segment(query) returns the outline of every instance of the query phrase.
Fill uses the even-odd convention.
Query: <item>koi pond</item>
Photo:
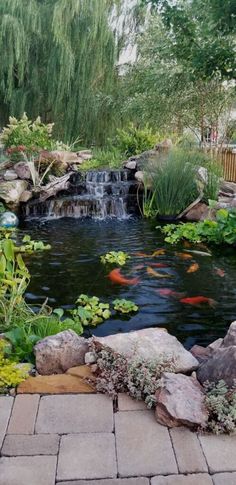
[[[131,218],[121,221],[112,219],[103,221],[84,219],[65,219],[25,223],[21,228],[21,232],[30,234],[33,239],[39,239],[53,246],[51,250],[25,257],[32,276],[31,282],[26,296],[28,303],[33,306],[48,299],[48,304],[53,307],[71,308],[81,293],[98,296],[102,301],[111,303],[115,298],[124,298],[134,301],[139,307],[139,311],[131,316],[115,316],[91,330],[94,334],[102,336],[113,333],[130,331],[148,327],[164,327],[188,348],[194,344],[205,345],[224,335],[227,327],[236,317],[236,288],[235,284],[236,264],[236,250],[229,248],[210,249],[211,256],[194,253],[194,250],[206,252],[206,249],[195,245],[189,248],[179,245],[174,247],[164,242],[164,238],[160,231],[155,229],[156,223],[137,218]],[[121,274],[128,279],[138,278],[139,282],[134,285],[119,285],[112,282],[108,277],[109,272],[114,269],[114,265],[103,265],[100,260],[100,256],[112,250],[128,252],[131,258],[121,270]],[[210,303],[194,304],[183,303],[182,299],[200,296],[208,298]],[[187,272],[192,264],[195,272]],[[186,256],[187,252],[192,258]]]

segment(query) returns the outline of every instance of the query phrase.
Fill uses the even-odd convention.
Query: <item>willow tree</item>
[[[0,125],[5,122],[9,115],[20,116],[25,110],[31,118],[40,114],[45,121],[55,121],[58,135],[67,141],[79,136],[85,141],[101,143],[110,132],[115,120],[114,100],[118,82],[117,65],[123,32],[114,19],[119,13],[121,1],[101,0],[1,0],[0,5]]]

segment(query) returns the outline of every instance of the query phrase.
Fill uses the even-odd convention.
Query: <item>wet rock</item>
[[[157,402],[155,415],[158,422],[169,427],[175,427],[184,425],[193,428],[206,425],[207,419],[207,410],[204,403],[204,395],[203,390],[197,380],[192,377],[189,377],[182,374],[164,373],[161,379],[161,388],[157,390],[156,395]]]
[[[29,394],[55,394],[78,393],[96,393],[95,389],[89,384],[85,381],[83,377],[69,374],[62,374],[58,375],[54,375],[44,376],[30,377],[20,384],[17,389],[17,393],[20,394],[26,393]]]
[[[40,375],[60,374],[74,366],[84,364],[84,360],[85,354],[88,350],[88,341],[84,338],[78,336],[73,330],[66,330],[55,335],[47,337],[42,340],[35,345],[34,350],[36,361],[36,368]]]
[[[226,335],[222,341],[221,346],[222,347],[236,346],[236,321],[234,321],[230,326],[228,330]]]
[[[18,163],[14,165],[14,169],[16,172],[18,177],[23,180],[29,180],[32,178],[29,166],[26,162],[18,162]]]
[[[27,190],[23,192],[20,197],[20,202],[24,202],[25,203],[29,201],[33,196],[33,193],[31,191]]]
[[[185,214],[185,219],[189,221],[198,221],[203,220],[208,218],[209,214],[209,208],[205,203],[201,202],[200,202],[197,204]]]
[[[173,361],[174,368],[175,372],[190,372],[194,370],[199,366],[198,362],[192,354],[186,350],[180,342],[173,336],[167,333],[165,329],[153,328],[144,329],[127,333],[121,333],[104,337],[94,337],[93,340],[99,348],[108,347],[114,351],[123,355],[128,358],[141,358],[147,360],[160,360],[164,357]]]
[[[213,353],[211,357],[207,361],[202,363],[197,371],[197,377],[200,382],[204,383],[205,381],[216,382],[223,379],[230,388],[233,384],[233,383],[236,378],[236,347],[234,344],[233,346],[221,347]]]
[[[0,184],[0,199],[1,199],[7,204],[11,205],[16,206],[19,204],[22,193],[27,189],[28,183],[24,180],[16,180],[12,181],[8,181],[2,182]]]
[[[9,170],[11,169],[7,170],[6,171],[3,176],[4,180],[9,181],[16,180],[18,177],[16,172],[14,171],[16,170]]]

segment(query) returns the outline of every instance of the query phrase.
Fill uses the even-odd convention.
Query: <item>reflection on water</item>
[[[140,306],[140,311],[130,319],[114,317],[93,330],[96,335],[104,335],[154,326],[167,328],[169,332],[177,337],[189,348],[195,343],[206,344],[223,335],[227,327],[236,317],[236,291],[235,286],[236,264],[236,251],[228,248],[214,250],[211,258],[193,254],[193,261],[183,260],[175,254],[176,249],[164,243],[160,231],[155,229],[155,224],[141,219],[97,221],[91,220],[62,219],[55,221],[40,223],[28,223],[21,229],[35,238],[51,244],[52,250],[26,257],[32,277],[27,296],[28,303],[41,303],[47,298],[50,305],[68,307],[74,303],[80,293],[95,295],[106,301],[112,302],[114,298],[126,298],[134,301]],[[139,276],[142,282],[136,286],[116,286],[107,277],[110,268],[100,264],[100,255],[112,250],[124,250],[133,256],[121,271],[128,277]],[[165,288],[190,296],[203,295],[219,302],[214,309],[208,306],[196,307],[182,304],[178,299],[158,294],[158,290]],[[169,274],[171,278],[157,278],[147,273],[146,268],[150,262],[159,262],[167,265],[166,269],[154,268],[158,272]],[[134,253],[141,252],[149,254],[160,248],[166,248],[166,253],[149,260],[138,256]],[[197,272],[188,274],[187,269],[192,262],[197,262],[200,268]],[[225,277],[220,277],[217,273],[216,268],[225,270]],[[144,263],[144,268],[134,270],[133,267]],[[188,251],[179,245],[178,251]]]

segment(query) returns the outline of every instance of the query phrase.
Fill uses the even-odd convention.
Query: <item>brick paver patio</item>
[[[236,436],[218,436],[198,435],[182,428],[168,429],[156,423],[153,411],[147,411],[142,403],[136,402],[121,394],[116,405],[107,396],[87,394],[67,395],[54,396],[19,395],[15,398],[4,396],[0,397],[0,485],[76,485],[236,485]]]

